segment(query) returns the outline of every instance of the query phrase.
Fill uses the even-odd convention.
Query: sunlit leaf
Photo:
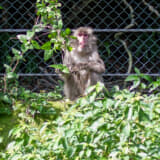
[[[5,103],[12,104],[12,100],[11,99],[8,95],[0,94],[0,100],[4,101]]]
[[[98,93],[103,90],[104,86],[104,84],[100,82],[99,81],[96,85],[96,92]]]
[[[126,81],[139,81],[141,79],[136,75],[132,75],[128,76],[125,80]]]
[[[66,28],[65,31],[66,35],[70,35],[71,34],[71,30],[68,28]]]
[[[104,119],[102,118],[100,118],[94,122],[91,126],[90,128],[94,131],[98,131],[96,130],[104,124]]]
[[[53,55],[53,50],[45,50],[44,55],[44,60],[46,61],[50,59]]]
[[[133,84],[130,89],[131,90],[135,89],[136,88],[140,85],[140,79],[138,80],[133,82]]]
[[[41,46],[41,49],[46,50],[50,50],[51,48],[51,42],[49,41],[45,43]]]
[[[18,36],[17,34],[17,38],[21,41],[20,42],[24,43],[27,42],[27,36],[24,34],[19,34]]]
[[[122,132],[125,137],[129,137],[130,135],[131,128],[130,123],[126,123],[126,124],[123,129]]]
[[[135,67],[134,69],[137,74],[141,74],[139,69]]]
[[[41,24],[38,24],[33,26],[33,31],[35,32],[39,32],[43,30],[44,28],[45,27]]]
[[[53,64],[55,65],[50,65],[50,67],[52,67],[56,69],[58,69],[62,72],[68,74],[66,73],[70,73],[68,67],[62,64]]]
[[[73,48],[71,46],[67,46],[67,50],[70,51],[72,51]]]
[[[6,79],[17,79],[18,77],[18,75],[16,73],[12,72],[8,72],[6,77],[8,78]]]
[[[29,41],[34,35],[36,33],[33,31],[27,31],[27,32],[26,36]]]
[[[0,144],[3,143],[3,137],[0,137]]]

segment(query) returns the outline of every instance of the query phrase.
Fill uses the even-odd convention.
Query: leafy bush
[[[99,84],[90,88],[88,92],[88,96],[81,98],[74,104],[70,107],[62,111],[58,117],[54,120],[44,121],[38,125],[32,116],[30,116],[23,112],[18,115],[21,119],[19,126],[10,131],[9,137],[10,135],[13,141],[8,144],[5,152],[1,153],[1,160],[34,160],[32,159],[41,160],[46,160],[50,159],[61,160],[73,159],[78,160],[82,159],[89,160],[97,159],[102,160],[113,160],[117,159],[132,160],[147,160],[151,159],[154,160],[160,159],[160,143],[159,145],[160,138],[159,134],[160,122],[159,118],[160,114],[160,95],[159,93],[147,95],[125,89],[121,90],[117,87],[111,92],[109,97],[101,93],[103,86]]]
[[[29,51],[33,49],[42,50],[44,51],[44,60],[46,61],[50,59],[53,55],[56,52],[67,48],[71,49],[69,45],[69,41],[68,39],[71,31],[68,28],[64,30],[62,30],[63,25],[61,17],[60,9],[58,8],[62,5],[57,1],[59,0],[50,1],[52,0],[38,0],[36,1],[37,11],[37,22],[33,27],[32,29],[27,31],[26,34],[21,34],[17,35],[17,38],[21,43],[17,50],[17,48],[12,48],[13,57],[12,55],[12,57],[8,55],[7,58],[9,60],[6,65],[5,63],[4,65],[5,69],[5,73],[3,77],[0,78],[0,85],[2,86],[0,90],[0,102],[3,106],[7,105],[7,107],[10,106],[14,105],[14,102],[17,97],[26,92],[21,93],[19,93],[23,91],[19,88],[17,69],[20,63],[25,60],[23,55],[29,53],[26,51]],[[44,31],[48,36],[48,41],[44,43],[42,43],[39,39],[38,35],[43,36],[44,35]],[[7,114],[10,114],[10,111],[6,110],[6,108],[2,109],[1,107],[0,109],[0,113],[7,112]],[[58,68],[63,71],[62,72],[67,70],[66,66],[62,66]],[[57,65],[51,65],[54,66],[57,68]],[[57,95],[55,92],[55,97],[57,97]],[[48,32],[46,33],[46,29]]]

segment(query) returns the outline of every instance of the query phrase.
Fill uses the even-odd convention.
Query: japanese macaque
[[[64,82],[64,92],[65,96],[71,100],[74,100],[81,96],[84,96],[86,88],[87,88],[92,85],[94,85],[99,81],[103,81],[102,77],[102,73],[105,72],[105,66],[103,61],[99,56],[96,42],[96,38],[93,34],[93,30],[91,28],[87,27],[80,27],[73,32],[73,36],[77,38],[76,39],[72,39],[70,43],[71,48],[72,46],[72,51],[67,50],[64,56],[63,63],[65,65],[69,68],[70,73],[62,75]]]

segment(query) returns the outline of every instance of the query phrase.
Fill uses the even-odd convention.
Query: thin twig
[[[149,10],[157,15],[157,17],[160,17],[160,13],[157,11],[159,10],[157,10],[151,5],[144,0],[141,1],[149,8]]]

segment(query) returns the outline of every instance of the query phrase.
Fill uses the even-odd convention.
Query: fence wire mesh
[[[95,0],[60,0],[62,5],[61,10],[64,26],[64,28],[68,27],[73,29],[82,26],[91,26],[94,30],[98,38],[98,44],[99,52],[105,63],[106,67],[106,71],[104,77],[108,77],[113,80],[116,77],[123,77],[128,75],[128,60],[129,62],[128,51],[132,54],[133,61],[131,70],[129,74],[133,74],[135,67],[139,68],[141,72],[155,76],[160,76],[160,1],[154,0],[102,0],[97,1]],[[20,44],[15,38],[17,34],[24,33],[27,29],[31,29],[35,22],[36,16],[36,0],[6,0],[1,2],[0,17],[0,73],[4,74],[4,64],[8,62],[8,55],[12,55],[11,49],[14,47],[18,48]],[[23,76],[29,76],[33,79],[37,79],[36,83],[41,79],[47,75],[50,76],[55,76],[54,70],[48,67],[50,64],[57,63],[61,63],[61,54],[54,54],[53,58],[46,62],[43,59],[43,51],[32,50],[25,54],[25,61],[21,62],[18,67],[18,73]],[[40,37],[45,41],[46,37]],[[41,76],[41,78],[37,78],[37,76]]]

